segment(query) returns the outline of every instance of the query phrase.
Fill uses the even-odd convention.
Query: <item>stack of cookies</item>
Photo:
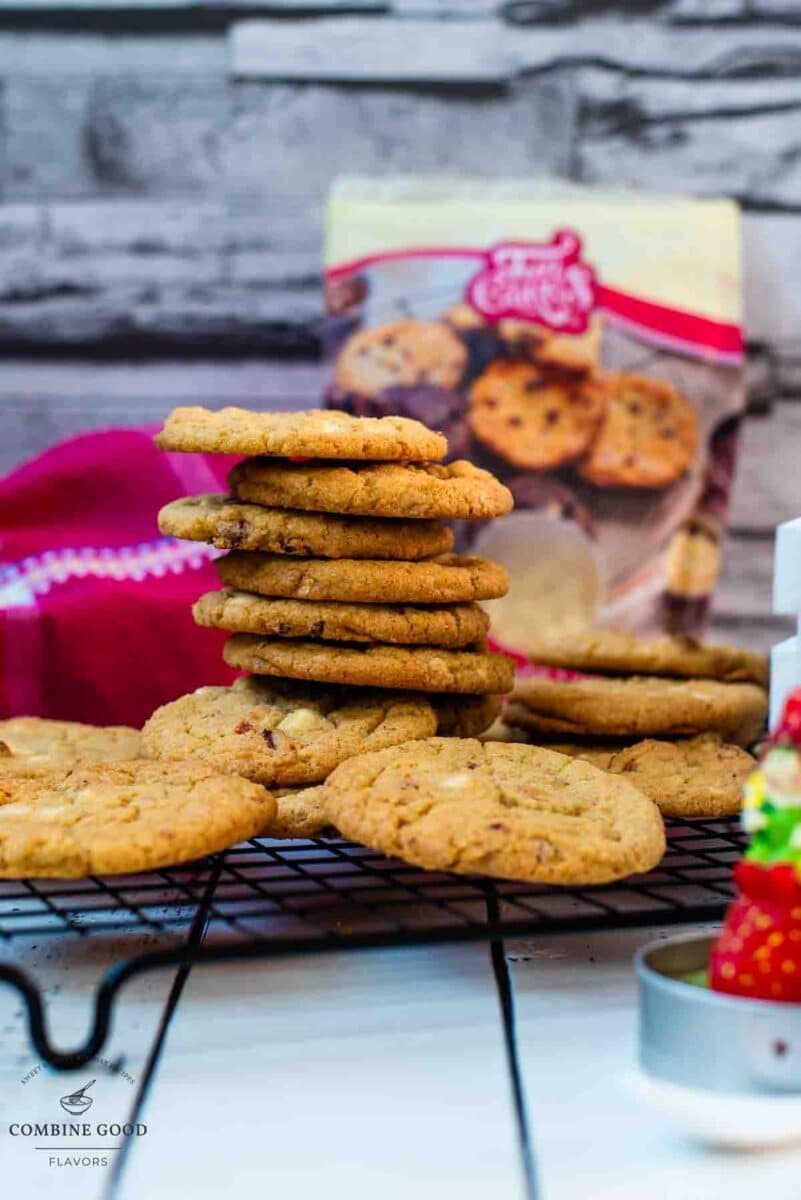
[[[627,778],[656,803],[666,818],[721,817],[739,813],[744,780],[755,764],[745,749],[762,737],[767,711],[767,660],[737,646],[702,644],[685,637],[662,637],[650,642],[622,632],[595,630],[565,639],[539,640],[531,649],[533,673],[517,682],[501,721],[488,737],[543,745]]]
[[[356,418],[339,412],[269,413],[175,409],[156,441],[164,450],[247,455],[230,476],[230,495],[194,496],[170,503],[158,516],[162,533],[207,542],[228,552],[215,562],[224,588],[200,597],[193,610],[197,624],[229,631],[224,661],[250,674],[230,688],[203,688],[158,710],[143,729],[144,753],[157,758],[203,760],[265,784],[288,788],[320,783],[343,759],[430,735],[475,736],[491,725],[514,678],[512,661],[485,648],[489,619],[478,602],[505,595],[509,580],[503,568],[489,560],[452,555],[453,536],[444,519],[486,520],[511,511],[512,495],[491,474],[463,461],[440,465],[447,449],[445,437],[405,418]],[[308,789],[301,800],[291,792],[278,807],[287,820],[277,833],[310,835],[322,813]]]

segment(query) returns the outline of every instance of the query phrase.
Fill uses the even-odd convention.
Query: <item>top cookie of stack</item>
[[[443,519],[488,519],[511,510],[512,495],[489,473],[462,461],[441,465],[447,441],[417,421],[403,418],[355,418],[341,412],[253,413],[235,408],[214,412],[193,408],[175,410],[155,440],[162,449],[247,455],[230,476],[231,495],[190,497],[172,502],[158,516],[163,534],[206,541],[228,552],[215,563],[225,588],[202,596],[193,608],[196,623],[229,631],[225,662],[261,678],[239,682],[234,689],[203,689],[154,713],[144,732],[146,754],[170,758],[180,729],[181,754],[215,755],[231,732],[219,720],[235,724],[238,768],[267,784],[319,783],[339,760],[363,749],[370,724],[358,739],[334,734],[340,713],[357,702],[379,714],[370,739],[385,738],[385,744],[434,733],[476,735],[491,723],[499,708],[498,696],[512,687],[512,660],[484,648],[489,619],[477,602],[503,595],[509,586],[505,569],[488,560],[451,554],[454,539]],[[291,740],[317,740],[322,752],[287,747],[285,733]],[[253,754],[239,754],[239,743],[253,737]],[[404,720],[386,714],[405,703]]]

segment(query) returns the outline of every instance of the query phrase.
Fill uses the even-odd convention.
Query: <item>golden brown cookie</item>
[[[173,410],[155,441],[162,450],[251,455],[392,461],[403,460],[421,461],[442,459],[448,449],[446,439],[415,420],[399,417],[357,418],[338,411],[310,410],[298,412],[255,412],[233,407],[212,411],[199,407],[180,407]]]
[[[437,731],[438,736],[449,736],[466,738],[479,736],[492,725],[501,711],[502,703],[501,698],[498,694],[474,695],[464,695],[447,694],[443,695],[430,695],[429,698],[438,720]]]
[[[304,839],[331,836],[336,834],[323,802],[324,793],[321,785],[311,787],[279,789],[273,792],[277,803],[276,815],[261,832],[260,837],[279,839]]]
[[[549,735],[567,734],[634,737],[693,735],[711,730],[740,745],[748,745],[757,740],[763,730],[767,711],[767,697],[763,689],[751,683],[726,683],[715,680],[692,680],[661,678],[654,676],[632,676],[627,678],[593,677],[564,681],[535,677],[519,681],[510,699],[505,718],[508,723]]]
[[[442,320],[453,329],[459,331],[469,331],[486,328],[488,322],[478,311],[465,301],[458,301],[449,307],[442,315]]]
[[[589,371],[597,369],[600,365],[603,328],[603,319],[599,314],[593,314],[584,333],[575,335],[560,334],[548,329],[536,353],[537,360],[541,363],[566,370]]]
[[[531,636],[528,657],[533,664],[601,673],[650,675],[716,679],[733,682],[754,682],[766,688],[768,681],[768,664],[765,657],[734,645],[709,643],[705,644],[686,636],[665,636],[649,640],[618,630],[589,630],[555,638]]]
[[[272,795],[259,785],[196,762],[157,763],[137,760],[101,763],[87,763],[55,768],[39,779],[3,775],[0,781],[0,878],[44,877],[65,878],[144,871],[191,860],[218,851],[255,835],[274,817],[276,806]]]
[[[666,589],[671,595],[688,600],[696,600],[710,596],[714,591],[722,564],[722,549],[718,535],[702,521],[691,520],[675,531],[670,538],[665,554]]]
[[[536,747],[479,742],[472,739],[436,738],[358,757],[338,767],[324,786],[324,803],[336,827],[346,837],[425,868],[555,884],[598,884],[650,869],[660,861],[665,849],[663,822],[655,805],[627,782],[584,763]]]
[[[243,500],[298,509],[364,516],[412,519],[485,519],[505,515],[513,508],[512,494],[492,474],[466,461],[425,465],[387,463],[335,465],[316,462],[298,464],[251,458],[235,467],[228,479],[232,492]]]
[[[219,548],[262,551],[277,554],[332,558],[363,558],[417,560],[448,552],[453,546],[453,534],[444,526],[431,522],[338,517],[316,512],[301,512],[240,502],[222,495],[203,495],[175,500],[160,510],[158,521],[161,533],[180,538],[207,542]]]
[[[655,801],[665,816],[676,818],[710,818],[736,815],[741,811],[743,789],[747,776],[756,768],[756,759],[738,746],[725,743],[716,734],[703,734],[694,738],[672,742],[644,740],[613,755],[608,769],[627,778],[641,791]]]
[[[260,782],[288,785],[320,782],[342,760],[369,747],[376,749],[434,733],[437,719],[423,696],[294,683],[288,680],[239,679],[232,688],[206,686],[158,709],[146,724],[143,733],[144,753],[153,758],[193,760],[213,765],[217,771],[235,773]]]
[[[699,425],[696,411],[689,401],[667,382],[633,374],[619,373],[606,376],[609,392],[609,401],[601,427],[579,469],[585,479],[600,487],[663,488],[679,478],[695,458],[699,445]]]
[[[498,564],[484,558],[447,555],[419,562],[344,559],[340,560],[298,559],[255,553],[231,552],[216,561],[215,567],[223,583],[233,587],[267,596],[314,600],[390,604],[447,604],[490,599],[506,594],[509,586],[508,572]]]
[[[351,642],[375,642],[406,645],[420,644],[459,647],[475,643],[486,635],[489,625],[488,615],[475,603],[421,606],[343,603],[287,599],[273,599],[233,589],[225,589],[203,595],[192,608],[197,625],[225,629],[230,631],[290,638],[307,638]]]
[[[505,319],[498,322],[497,331],[502,339],[516,355],[526,355],[541,364],[565,370],[586,372],[597,368],[600,364],[603,323],[600,315],[593,313],[584,334],[560,334],[543,325],[515,319]]]
[[[474,383],[470,391],[468,420],[476,437],[507,461],[519,467],[536,470],[548,470],[576,460],[585,452],[600,427],[607,399],[605,386],[600,378],[565,372],[550,372],[528,361],[502,360],[492,363]]]
[[[467,363],[467,351],[462,341],[442,322],[407,319],[395,321],[358,332],[347,341],[337,360],[334,380],[336,388],[371,398],[386,388],[399,385],[407,386],[424,384],[452,388],[460,382]]]
[[[477,693],[504,693],[513,686],[514,664],[506,655],[464,650],[448,650],[430,646],[369,645],[362,647],[344,643],[262,638],[246,634],[233,634],[224,646],[224,659],[229,666],[258,674],[347,685],[434,692]]]
[[[646,739],[627,746],[611,742],[546,742],[545,748],[589,763],[601,769],[624,776],[655,803],[665,817],[681,819],[702,818],[710,819],[736,815],[741,811],[743,787],[747,777],[756,765],[756,760],[742,748],[725,742],[716,734],[706,733],[692,738],[680,738],[674,741]],[[502,740],[522,742],[526,744],[543,744],[535,733],[504,725],[498,735]]]
[[[12,755],[63,763],[90,760],[95,762],[133,759],[139,756],[141,735],[138,730],[123,726],[100,727],[81,723],[46,719],[35,717],[15,717],[0,721],[0,737]]]

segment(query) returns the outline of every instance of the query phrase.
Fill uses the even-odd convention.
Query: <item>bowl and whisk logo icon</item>
[[[85,1094],[92,1087],[96,1080],[92,1079],[76,1091],[60,1098],[59,1102],[62,1108],[68,1113],[76,1116],[85,1114],[93,1103],[93,1098]]]

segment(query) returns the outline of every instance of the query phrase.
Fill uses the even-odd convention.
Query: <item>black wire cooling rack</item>
[[[743,840],[736,820],[675,823],[668,830],[668,853],[655,871],[602,887],[556,888],[425,871],[340,839],[284,842],[256,839],[212,858],[152,873],[70,881],[0,881],[0,940],[6,947],[49,937],[87,939],[113,936],[122,956],[104,975],[95,990],[92,1027],[85,1044],[68,1052],[57,1049],[49,1039],[42,990],[37,980],[0,954],[0,979],[18,988],[25,1002],[31,1039],[40,1058],[59,1070],[84,1065],[102,1049],[109,1033],[114,1003],[121,986],[135,975],[158,968],[250,957],[272,957],[292,953],[533,935],[718,919],[732,894],[731,867],[742,852]],[[126,938],[132,946],[148,933],[168,942],[157,949],[126,956]]]

